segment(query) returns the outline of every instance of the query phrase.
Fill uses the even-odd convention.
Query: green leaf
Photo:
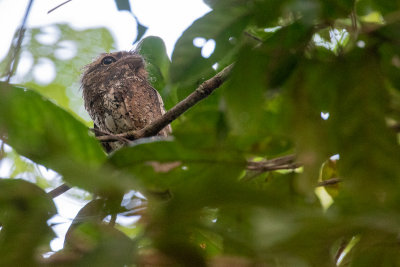
[[[271,26],[271,23],[276,21],[281,15],[282,17],[282,10],[285,5],[285,4],[290,1],[284,0],[273,0],[269,1],[254,1],[254,5],[253,9],[254,15],[254,19],[256,23],[256,25],[262,28],[266,28]]]
[[[107,158],[99,143],[89,131],[87,127],[77,120],[69,113],[34,91],[23,88],[0,83],[0,123],[2,131],[6,132],[8,137],[7,141],[19,154],[56,171],[63,175],[66,181],[89,190],[94,191],[108,192],[112,194],[123,191],[133,185],[129,178],[125,181],[124,176],[115,171],[101,167]],[[119,177],[121,183],[113,183],[114,176]]]
[[[172,62],[170,72],[171,83],[180,83],[180,96],[186,96],[198,81],[206,78],[215,73],[211,66],[223,58],[230,51],[234,49],[243,30],[247,25],[249,21],[249,11],[245,8],[233,8],[223,10],[213,11],[194,22],[182,35],[176,43],[172,57]],[[205,59],[201,54],[202,48],[194,46],[193,42],[195,38],[203,38],[207,41],[214,40],[216,44],[212,55]]]
[[[83,101],[80,90],[79,79],[83,66],[91,62],[96,55],[115,49],[113,37],[109,31],[105,28],[101,28],[80,30],[76,30],[65,24],[54,24],[45,27],[31,28],[27,29],[25,34],[22,49],[21,60],[29,59],[32,63],[23,66],[25,75],[21,77],[17,76],[16,82],[36,91],[55,102],[60,106],[69,111],[79,119],[85,118],[89,121],[89,117],[82,107]],[[53,70],[55,75],[53,80],[48,83],[40,82],[41,78],[51,77],[51,75],[40,76],[36,75],[36,69],[41,67],[43,64]],[[6,65],[11,55],[14,48],[11,47],[7,56],[0,64],[0,67]]]
[[[232,166],[240,168],[246,163],[239,155],[230,151],[206,149],[192,148],[175,141],[154,141],[150,138],[147,142],[143,140],[133,147],[125,147],[115,152],[109,159],[109,163],[119,170],[133,174],[138,181],[148,189],[169,189],[176,186],[192,174],[199,168],[194,166],[203,166],[220,164],[227,167]]]
[[[338,172],[337,169],[337,162],[338,161],[329,159],[323,163],[320,170],[319,181],[324,181],[335,178],[339,178]],[[334,185],[330,185],[324,186],[324,188],[329,195],[333,198],[337,196],[339,192],[339,184],[332,184]]]
[[[396,159],[400,156],[400,151],[395,133],[387,127],[385,120],[386,115],[389,109],[388,104],[388,91],[382,76],[377,52],[371,49],[358,49],[351,52],[344,61],[335,63],[335,69],[342,76],[336,85],[338,93],[332,108],[329,139],[336,145],[341,158],[339,172],[347,177],[350,181],[343,184],[352,195],[354,188],[363,188],[357,194],[358,201],[367,201],[371,206],[384,204],[379,201],[379,191],[388,195],[384,205],[396,205],[398,195],[400,169]]]
[[[70,264],[74,266],[124,266],[131,265],[135,258],[135,251],[136,247],[133,241],[120,231],[111,226],[92,222],[84,222],[79,225],[69,233],[69,246],[63,250],[52,256],[53,258],[62,257],[63,254],[69,255],[73,255],[72,260],[70,260]]]
[[[309,41],[312,33],[310,28],[300,23],[295,23],[277,30],[272,36],[259,46],[255,48],[244,46],[241,50],[231,78],[224,89],[224,97],[227,103],[227,112],[230,124],[235,133],[244,136],[260,136],[265,131],[265,127],[259,127],[266,123],[266,100],[270,101],[273,96],[292,74],[297,67],[297,63],[302,56],[303,50]],[[269,95],[265,92],[271,92]]]
[[[386,0],[361,0],[357,2],[357,9],[358,13],[361,13],[361,15],[365,15],[369,13],[372,13],[372,11],[376,10],[380,12],[384,15],[392,12],[398,9],[399,9],[400,6],[398,1]]]
[[[53,234],[46,221],[56,213],[56,208],[51,198],[41,189],[37,186],[24,180],[14,179],[0,179],[0,220],[2,227],[0,233],[0,265],[5,266],[34,266],[39,264],[36,261],[39,255],[37,255],[38,247],[49,241]]]
[[[158,37],[153,36],[149,36],[140,41],[137,46],[136,51],[144,57],[146,62],[146,67],[149,73],[149,80],[153,86],[155,88],[162,94],[165,86],[170,64],[170,61],[167,54],[165,45],[162,39]]]
[[[67,112],[39,94],[31,90],[1,83],[0,113],[1,111],[0,121],[2,126],[2,130],[7,132],[9,144],[15,148],[20,154],[25,156],[40,164],[57,169],[54,163],[58,160],[55,158],[66,157],[77,162],[83,162],[91,166],[98,166],[106,159],[105,155],[100,146],[98,141],[89,134],[88,128],[77,120]]]

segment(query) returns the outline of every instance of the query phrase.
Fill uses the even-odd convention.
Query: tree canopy
[[[172,121],[173,135],[169,139],[140,138],[108,156],[90,129],[93,125],[83,111],[78,81],[79,69],[99,53],[114,50],[113,38],[106,29],[75,30],[64,24],[51,25],[62,34],[54,44],[42,44],[36,37],[47,33],[43,28],[20,28],[7,56],[0,64],[4,82],[0,82],[0,108],[1,160],[11,162],[13,170],[11,175],[0,180],[0,266],[246,266],[400,266],[399,232],[400,226],[400,149],[400,1],[395,0],[203,0],[212,10],[194,22],[177,41],[171,59],[167,55],[163,40],[154,36],[143,38],[146,28],[138,22],[137,50],[145,57],[152,85],[160,92],[168,110],[172,109],[192,93],[209,86],[212,90],[195,101]],[[57,172],[69,186],[83,189],[96,195],[77,215],[67,233],[63,250],[44,257],[55,231],[46,221],[57,213],[52,196],[45,192],[56,186],[44,178],[36,168],[40,165]],[[20,59],[28,54],[32,57],[34,66],[44,59],[52,61],[57,74],[50,84],[43,85],[35,81],[30,71],[18,84],[6,82],[13,74]],[[71,58],[57,58],[57,52],[67,42],[74,42],[78,52]],[[204,43],[216,43],[211,55],[204,56],[204,46],[195,44],[198,37]],[[115,0],[117,9],[132,11],[128,0]],[[30,181],[17,178],[30,172]]]

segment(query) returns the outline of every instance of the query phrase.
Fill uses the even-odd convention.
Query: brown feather
[[[118,52],[102,54],[90,64],[86,66],[81,81],[85,106],[96,127],[101,131],[113,134],[118,134],[133,130],[138,130],[143,128],[165,113],[163,102],[158,92],[152,87],[148,81],[148,77],[143,58],[135,52],[129,52],[124,51]],[[158,136],[166,136],[172,131],[169,125],[159,132]],[[124,145],[120,142],[114,142],[107,145],[112,151]]]

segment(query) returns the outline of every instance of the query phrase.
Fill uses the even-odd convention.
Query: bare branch
[[[293,170],[302,166],[302,164],[295,161],[295,154],[285,156],[269,160],[257,161],[249,161],[247,166],[247,170],[255,171],[255,174],[248,176],[243,179],[247,181],[255,177],[264,172],[272,171],[277,170]],[[334,185],[343,181],[339,178],[332,178],[327,180],[319,182],[316,186],[318,187]]]
[[[292,154],[290,155],[284,156],[273,159],[268,160],[254,161],[248,161],[246,168],[249,171],[242,180],[244,181],[248,181],[256,177],[265,172],[273,171],[278,170],[293,170],[302,166],[302,164],[300,163],[296,163],[295,160],[295,156],[296,155]]]
[[[333,178],[323,181],[319,182],[317,186],[318,187],[325,186],[334,185],[340,183],[342,180],[339,178]]]
[[[127,144],[131,142],[132,141],[124,137],[112,134],[101,130],[97,128],[90,128],[90,130],[96,134],[96,138],[100,139],[98,138],[101,136],[106,136],[114,138],[117,140]]]
[[[293,154],[285,156],[269,160],[257,161],[249,161],[247,167],[248,170],[263,172],[271,171],[276,170],[291,169],[295,169],[302,166],[302,164],[294,162],[295,158],[295,154]]]
[[[26,9],[26,11],[23,20],[19,29],[17,42],[15,47],[13,49],[12,47],[12,52],[9,63],[8,62],[7,69],[8,70],[6,82],[9,83],[11,78],[13,75],[16,69],[16,59],[19,53],[22,44],[23,36],[24,38],[25,28],[26,23],[33,1],[34,0],[30,0]]]
[[[51,198],[55,198],[60,195],[64,193],[70,189],[71,189],[68,185],[64,184],[61,185],[52,190],[47,193]]]
[[[46,13],[48,14],[52,12],[58,8],[66,4],[71,1],[73,0],[68,0],[64,2],[53,8]]]
[[[198,88],[187,97],[172,108],[161,117],[155,121],[144,128],[139,130],[133,131],[128,132],[111,136],[110,135],[97,137],[97,139],[104,142],[107,141],[118,141],[117,137],[121,137],[131,139],[138,139],[144,137],[148,137],[156,135],[156,134],[169,124],[176,119],[186,111],[197,103],[210,95],[213,91],[219,87],[226,81],[230,74],[233,67],[233,63],[225,68],[215,76],[201,84]]]

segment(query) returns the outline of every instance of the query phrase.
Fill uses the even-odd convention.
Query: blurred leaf
[[[339,178],[337,169],[336,165],[338,161],[329,159],[322,164],[320,172],[319,181],[326,181],[335,178]],[[323,187],[332,198],[336,197],[339,192],[339,184],[332,184],[334,185],[329,185]]]
[[[101,53],[108,52],[114,48],[114,41],[111,34],[106,28],[102,28],[81,30],[76,30],[65,24],[54,24],[43,27],[33,28],[27,29],[22,48],[22,53],[18,59],[22,66],[21,67],[23,76],[17,75],[12,81],[34,90],[51,99],[68,111],[74,115],[77,114],[76,118],[89,120],[89,117],[82,107],[83,103],[81,95],[79,81],[82,69],[82,67],[91,62],[95,56]],[[11,47],[7,56],[0,64],[0,67],[6,64],[13,48]]]
[[[84,222],[80,224],[69,233],[69,245],[73,244],[74,246],[70,246],[59,252],[51,257],[57,262],[57,258],[68,258],[69,257],[68,266],[125,266],[129,264],[132,264],[135,258],[135,250],[136,248],[134,242],[121,232],[113,227],[107,225],[91,222]]]
[[[350,262],[351,266],[359,267],[368,265],[381,266],[396,266],[400,260],[399,251],[398,247],[392,244],[397,243],[397,236],[393,234],[389,234],[378,232],[372,232],[367,235],[361,236],[360,240],[355,246],[352,250],[350,256],[351,261]]]
[[[257,26],[263,28],[267,26],[267,27],[271,25],[271,22],[275,22],[281,15],[282,17],[282,10],[285,5],[285,4],[290,1],[284,0],[285,1],[277,0],[273,0],[269,1],[253,1],[254,3],[254,8],[253,6],[254,14],[254,18]]]
[[[103,219],[108,215],[105,209],[106,205],[106,201],[103,199],[95,199],[86,204],[83,208],[80,209],[78,213],[75,217],[70,226],[65,236],[64,246],[70,248],[79,247],[79,240],[75,239],[73,233],[81,224],[90,222],[93,223],[101,223]]]
[[[116,6],[117,4],[117,9],[121,11],[125,10],[127,11],[131,11],[131,9],[130,5],[129,0],[115,0]]]
[[[35,92],[21,87],[10,86],[2,82],[0,94],[0,123],[2,130],[6,132],[8,137],[7,141],[18,153],[63,175],[66,181],[89,190],[107,192],[112,194],[126,190],[128,185],[132,187],[132,182],[124,176],[115,171],[100,167],[106,161],[106,156],[97,140],[90,133],[88,128],[67,112]],[[112,182],[115,176],[119,177],[121,184]]]
[[[378,61],[376,51],[365,49],[359,49],[352,52],[345,61],[339,63],[335,66],[342,76],[337,85],[338,93],[335,103],[332,107],[330,126],[330,139],[336,146],[341,158],[339,172],[344,174],[350,181],[342,184],[348,186],[347,190],[353,191],[355,187],[363,189],[357,197],[358,201],[372,202],[371,205],[395,205],[399,196],[397,192],[399,185],[398,180],[400,171],[399,166],[396,162],[396,158],[400,156],[400,152],[395,135],[386,125],[385,116],[388,111],[388,95]],[[389,194],[382,203],[378,192]]]
[[[186,96],[195,86],[198,81],[206,78],[215,73],[212,66],[223,58],[229,51],[233,49],[238,42],[240,35],[246,26],[249,20],[249,11],[245,8],[232,7],[224,10],[212,11],[196,21],[185,31],[177,42],[172,57],[172,62],[170,72],[170,78],[172,83],[179,83],[180,87],[179,98]],[[202,48],[194,45],[195,38],[203,38],[205,42],[212,40],[215,41],[215,48],[207,59],[201,55]]]
[[[322,8],[322,17],[327,18],[334,19],[346,17],[351,13],[355,5],[356,0],[328,0],[330,1],[319,0],[320,4]]]
[[[2,83],[1,88],[0,108],[1,114],[0,119],[3,130],[6,130],[8,135],[8,142],[21,154],[39,163],[46,165],[50,165],[60,157],[66,157],[78,162],[84,162],[90,166],[98,166],[104,161],[106,157],[99,144],[89,133],[88,128],[75,119],[67,112],[35,92],[21,87],[12,86]]]
[[[195,171],[198,170],[196,166],[203,166],[219,164],[226,166],[233,166],[238,167],[242,166],[246,163],[240,156],[235,154],[230,151],[202,149],[194,149],[186,146],[175,141],[151,141],[150,138],[148,142],[143,141],[134,146],[123,148],[117,151],[109,157],[109,162],[116,168],[123,171],[127,171],[132,174],[149,190],[160,189],[169,189],[174,188]],[[153,166],[156,165],[168,164],[172,164],[177,167],[168,169],[166,172],[161,172]]]
[[[34,266],[38,265],[37,260],[39,257],[37,247],[49,241],[53,234],[46,221],[56,213],[56,209],[52,200],[44,191],[35,185],[26,181],[17,179],[0,179],[0,222],[2,226],[0,233],[0,265],[5,266]]]
[[[266,42],[254,49],[244,46],[240,52],[232,77],[229,81],[229,89],[224,91],[224,96],[227,101],[227,110],[229,121],[233,129],[236,133],[250,137],[258,135],[264,130],[258,126],[265,116],[265,104],[268,97],[267,90],[272,90],[280,87],[290,76],[296,68],[297,62],[301,56],[302,51],[308,42],[311,35],[310,29],[299,23],[295,23],[291,25],[278,30]]]
[[[357,8],[358,12],[364,15],[370,13],[371,13],[375,10],[377,10],[380,12],[384,15],[392,12],[400,7],[400,3],[398,1],[386,0],[359,0],[357,4]]]
[[[135,18],[137,25],[137,34],[136,38],[133,43],[134,44],[140,40],[144,35],[146,32],[148,28],[148,27],[145,26],[141,24],[137,18],[136,19],[136,15]]]
[[[133,14],[131,9],[129,0],[115,0],[115,2],[119,11],[129,11],[133,16],[136,22],[137,26],[137,35],[135,40],[133,43],[133,44],[140,40],[143,36],[147,30],[148,28],[140,23],[137,17]]]
[[[158,37],[153,36],[149,36],[140,41],[137,46],[136,51],[144,57],[146,61],[146,67],[149,73],[149,80],[155,89],[156,88],[162,95],[165,86],[170,64],[170,61],[167,54],[165,45],[162,39]]]

